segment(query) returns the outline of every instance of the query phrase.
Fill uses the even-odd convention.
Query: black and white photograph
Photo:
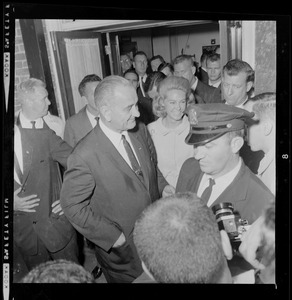
[[[92,299],[104,295],[110,299],[115,297],[134,299],[166,294],[173,298],[190,296],[208,299],[212,297],[288,299],[290,291],[290,247],[291,98],[291,16],[285,13],[244,11],[190,7],[167,7],[114,6],[103,7],[96,4],[14,3],[3,3],[2,184],[2,263],[3,299]]]

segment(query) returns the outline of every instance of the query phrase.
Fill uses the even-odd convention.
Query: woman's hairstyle
[[[164,69],[168,67],[171,71],[172,73],[174,72],[174,68],[173,68],[172,64],[165,62],[163,63],[161,63],[158,67],[158,71],[162,72]]]
[[[147,77],[144,85],[144,89],[145,93],[147,93],[153,89],[154,87],[158,87],[159,83],[165,78],[166,78],[166,75],[164,73],[157,71],[153,71],[155,72],[151,72]]]
[[[190,85],[188,80],[182,77],[172,76],[171,76],[166,78],[159,84],[158,91],[158,96],[153,99],[152,108],[153,108],[153,112],[156,116],[161,117],[165,117],[166,113],[164,104],[164,100],[165,100],[167,96],[167,92],[173,90],[180,90],[186,93],[186,101],[188,102],[191,92]]]

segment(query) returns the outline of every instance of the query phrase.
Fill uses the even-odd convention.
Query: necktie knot
[[[209,186],[213,187],[214,184],[215,186],[215,180],[213,178],[209,178]]]
[[[32,127],[34,129],[36,129],[36,125],[35,127],[36,121],[31,121]]]

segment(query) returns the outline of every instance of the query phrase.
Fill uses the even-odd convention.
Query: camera
[[[215,215],[218,224],[219,230],[225,230],[227,233],[230,240],[231,246],[234,254],[238,254],[238,249],[241,243],[241,236],[243,232],[247,231],[250,226],[247,220],[241,218],[239,212],[235,211],[232,203],[226,202],[212,206],[212,210]]]

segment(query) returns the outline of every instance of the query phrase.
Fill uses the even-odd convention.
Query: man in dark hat
[[[189,106],[187,111],[189,119],[191,125],[189,133],[185,140],[186,143],[194,145],[194,157],[186,160],[181,169],[176,188],[176,192],[184,192],[189,191],[194,192],[205,201],[208,207],[212,207],[217,204],[225,202],[231,203],[236,211],[238,211],[242,218],[247,220],[249,224],[253,223],[262,213],[267,205],[275,198],[269,190],[244,163],[239,154],[239,151],[244,143],[245,133],[245,129],[247,122],[252,122],[252,118],[254,114],[243,109],[228,105],[216,103],[210,104],[194,104]],[[231,265],[232,275],[236,275],[237,270],[233,270]],[[251,269],[251,266],[245,266],[246,270]]]

